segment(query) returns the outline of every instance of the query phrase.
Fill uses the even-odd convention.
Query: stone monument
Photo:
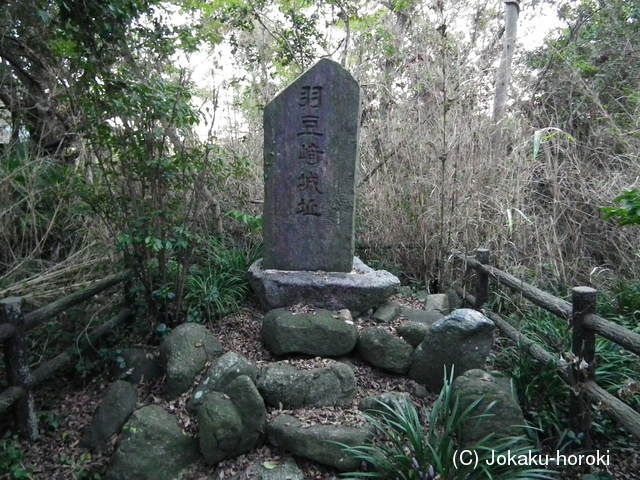
[[[285,270],[347,272],[352,271],[354,250],[355,176],[358,153],[358,138],[360,118],[360,87],[348,72],[331,60],[323,59],[299,78],[264,108],[264,152],[265,196],[263,224],[264,240],[263,268]]]
[[[332,309],[348,308],[359,313],[385,301],[399,285],[399,279],[385,271],[374,271],[354,256],[355,184],[360,116],[360,88],[354,77],[337,63],[328,59],[321,59],[269,103],[264,109],[264,155],[265,199],[263,216],[264,258],[252,265],[248,273],[251,283],[263,306],[270,309],[301,303]]]

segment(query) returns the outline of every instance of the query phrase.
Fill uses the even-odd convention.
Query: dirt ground
[[[36,480],[101,479],[118,439],[113,438],[108,448],[101,454],[92,454],[79,446],[80,439],[112,378],[106,373],[88,380],[79,381],[73,373],[65,375],[61,374],[36,391],[37,409],[39,413],[41,439],[31,445],[21,441],[22,458],[17,458],[17,454],[4,453],[15,460],[13,465],[22,465],[25,475],[21,477],[19,473],[1,475],[0,480],[19,478],[31,478]],[[384,392],[408,392],[418,407],[429,408],[438,397],[407,378],[384,372],[365,363],[355,355],[337,360],[349,362],[355,369],[358,385],[358,395],[351,409],[331,407],[291,411],[269,408],[269,415],[290,412],[309,424],[323,424],[339,422],[358,422],[357,405],[362,398]],[[245,356],[260,368],[276,359],[261,345],[260,334],[262,312],[251,303],[237,313],[207,325],[228,351],[234,351]],[[222,462],[214,467],[207,466],[202,462],[189,473],[185,480],[204,480],[225,479],[243,471],[250,464],[269,460],[276,461],[289,454],[275,447],[265,445],[248,454]],[[140,405],[159,404],[178,417],[187,433],[195,433],[197,429],[196,420],[186,414],[185,406],[190,391],[171,403],[162,398],[163,382],[159,381],[138,387]],[[617,480],[640,480],[640,454],[627,452],[612,453],[610,471]],[[307,479],[326,479],[338,477],[337,472],[316,463],[296,458]],[[304,368],[312,368],[333,360],[314,358],[290,358],[284,360]],[[419,306],[415,299],[399,297],[394,299],[411,307]],[[9,426],[9,419],[0,419],[0,427],[4,433]],[[562,478],[579,478],[574,472],[566,472]],[[366,320],[356,319],[356,323],[361,327],[367,324]]]

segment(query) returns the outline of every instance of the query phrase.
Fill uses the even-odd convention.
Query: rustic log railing
[[[456,288],[457,293],[468,303],[478,309],[482,308],[489,300],[489,279],[508,287],[536,305],[569,322],[573,331],[572,346],[573,359],[565,365],[539,345],[522,334],[508,322],[495,313],[485,308],[485,313],[508,338],[521,345],[538,361],[544,364],[554,362],[558,367],[558,374],[571,388],[570,424],[576,433],[583,433],[588,447],[590,442],[591,411],[589,401],[602,404],[614,419],[636,437],[640,439],[640,414],[628,405],[596,384],[595,344],[596,334],[606,338],[640,356],[640,334],[613,323],[595,314],[596,310],[597,291],[589,287],[577,287],[572,290],[572,303],[566,302],[490,265],[490,252],[486,249],[478,249],[473,257],[458,254],[454,257],[476,271],[475,297],[460,288]]]
[[[83,350],[97,341],[101,336],[122,324],[130,317],[132,312],[130,308],[123,308],[120,313],[91,332],[79,338],[72,347],[50,360],[43,363],[34,371],[30,370],[27,359],[28,354],[25,342],[26,332],[42,324],[65,310],[88,300],[97,294],[128,279],[129,273],[122,273],[102,280],[87,288],[64,297],[25,315],[21,311],[22,300],[18,297],[10,297],[0,301],[0,343],[4,343],[4,357],[9,388],[0,393],[0,414],[12,408],[15,422],[19,433],[28,440],[36,440],[39,435],[33,393],[33,389],[59,370],[73,361]]]

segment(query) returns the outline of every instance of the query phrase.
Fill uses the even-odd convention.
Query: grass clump
[[[395,399],[388,404],[380,402],[380,407],[369,414],[363,414],[376,431],[375,439],[366,445],[352,446],[343,445],[345,452],[366,463],[367,471],[357,471],[343,474],[347,479],[368,478],[395,480],[423,480],[518,479],[551,478],[549,470],[521,465],[498,465],[491,456],[509,453],[514,456],[526,455],[537,450],[526,437],[516,436],[498,440],[491,434],[469,449],[474,461],[468,462],[459,458],[459,451],[466,448],[458,443],[466,420],[485,417],[491,414],[486,413],[478,415],[474,412],[481,399],[463,410],[452,388],[452,381],[449,377],[445,382],[438,399],[423,423],[415,406],[405,398]]]
[[[243,245],[227,242],[217,239],[213,239],[201,247],[198,252],[198,263],[191,267],[186,283],[185,303],[187,314],[187,321],[194,322],[200,322],[229,314],[237,310],[241,301],[251,293],[251,289],[246,273],[251,264],[261,257],[261,245],[259,244],[247,248]]]

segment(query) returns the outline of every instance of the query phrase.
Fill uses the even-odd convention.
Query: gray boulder
[[[379,323],[390,323],[397,317],[400,312],[400,305],[395,302],[388,302],[379,306],[371,317],[374,322]]]
[[[468,370],[478,368],[483,368],[493,342],[493,333],[495,326],[492,321],[477,311],[469,309],[459,309],[431,326],[424,340],[414,351],[408,377],[426,386],[429,390],[437,392],[441,389],[444,383],[444,370],[449,374],[451,367],[455,364],[454,375],[459,375]]]
[[[411,403],[411,397],[408,393],[402,392],[386,392],[384,393],[364,398],[359,405],[359,410],[365,412],[375,410],[386,412],[385,407],[386,406],[393,408],[396,403],[406,401]]]
[[[254,464],[249,467],[243,472],[232,477],[231,480],[244,480],[248,479],[257,480],[303,480],[306,478],[303,472],[297,465],[294,459],[289,457],[275,461],[267,461]]]
[[[365,313],[372,307],[382,304],[393,294],[400,285],[399,279],[387,271],[381,270],[374,270],[354,256],[352,272],[294,271],[267,269],[262,268],[262,258],[249,267],[248,276],[252,287],[265,310],[270,310],[302,303],[331,310],[350,309],[355,315]]]
[[[157,405],[150,405],[135,411],[123,428],[117,449],[112,456],[106,473],[105,480],[174,480],[182,478],[185,471],[198,460],[197,443],[195,439],[185,435],[176,418]]]
[[[257,367],[250,362],[247,358],[234,352],[227,352],[216,360],[206,372],[203,379],[195,390],[187,405],[188,412],[195,414],[202,400],[206,394],[212,391],[224,391],[229,384],[239,376],[244,375],[250,378],[253,383],[256,383],[258,371]]]
[[[506,437],[520,436],[524,437],[526,433],[524,426],[526,424],[523,414],[517,401],[509,388],[505,388],[503,383],[485,371],[478,369],[468,371],[456,378],[452,385],[454,395],[458,395],[460,411],[464,411],[476,401],[480,400],[479,404],[474,408],[470,417],[464,421],[460,441],[460,448],[471,448],[477,445],[479,441],[491,434],[493,435],[491,442],[497,444]],[[478,416],[488,414],[485,418],[478,418]]]
[[[414,348],[418,346],[424,339],[430,327],[429,324],[425,323],[412,321],[399,326],[398,326],[396,330],[399,336],[403,339]]]
[[[235,451],[241,437],[243,429],[242,420],[238,411],[229,396],[222,393],[213,391],[205,396],[199,409],[197,417],[198,421],[200,450],[204,457],[206,462],[210,464],[215,464],[226,458],[230,457]]]
[[[111,385],[107,390],[100,405],[96,411],[86,432],[81,441],[81,445],[96,452],[101,452],[106,446],[111,437],[119,433],[121,429],[135,409],[138,400],[138,396],[135,388],[128,382],[122,380],[118,380]]]
[[[383,327],[365,328],[360,333],[360,337],[358,341],[358,352],[368,362],[375,366],[395,373],[404,374],[408,371],[411,363],[411,357],[414,350],[412,346]]]
[[[191,323],[185,323],[175,328],[163,341],[160,347],[160,359],[166,373],[167,379],[166,393],[168,398],[172,399],[177,397],[191,388],[197,376],[204,368],[207,362],[213,361],[222,355],[224,349],[216,337],[202,325]]]
[[[343,448],[333,442],[338,442],[351,446],[362,445],[371,439],[373,435],[371,431],[360,427],[353,427],[338,425],[315,425],[307,427],[294,417],[287,415],[279,415],[271,420],[267,428],[267,435],[269,442],[294,454],[334,468],[340,471],[356,470],[361,462],[346,453]]]
[[[450,314],[449,305],[449,300],[447,294],[431,294],[426,297],[425,304],[425,311],[435,311],[444,315]]]
[[[239,376],[223,390],[231,399],[239,414],[242,422],[243,430],[242,437],[239,442],[237,447],[238,455],[249,451],[256,446],[265,430],[267,419],[267,413],[264,401],[252,380],[246,376]]]
[[[263,342],[269,351],[276,355],[281,355],[295,353],[307,354],[315,356],[338,356],[348,354],[355,347],[358,337],[358,330],[353,321],[343,319],[331,311],[318,308],[314,313],[301,313],[297,314],[283,308],[270,310],[264,317],[261,332]]]
[[[443,314],[437,311],[432,310],[428,311],[420,309],[416,309],[407,307],[401,307],[400,314],[407,319],[407,320],[426,324],[430,325],[444,318]]]
[[[348,406],[352,404],[357,390],[356,378],[352,368],[342,363],[335,363],[327,367],[310,370],[299,370],[290,365],[282,363],[277,363],[269,366],[260,372],[258,379],[258,389],[268,405],[277,407],[280,403],[289,408],[298,408],[312,406]]]
[[[121,352],[116,359],[116,366],[115,371],[117,378],[125,380],[135,385],[145,382],[152,382],[160,378],[163,374],[158,357],[151,349],[129,348]]]
[[[224,392],[211,392],[206,394],[198,411],[198,419],[200,450],[208,464],[216,464],[222,460],[240,455],[253,449],[258,442],[266,424],[267,413],[264,403],[254,384],[248,376],[240,376],[228,385]]]
[[[449,305],[450,310],[453,311],[457,309],[463,308],[463,302],[459,295],[458,294],[454,289],[448,289],[447,294]]]

